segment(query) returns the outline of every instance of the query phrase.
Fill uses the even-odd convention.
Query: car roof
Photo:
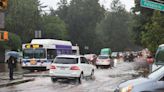
[[[82,55],[59,55],[55,57],[65,57],[70,58],[74,58],[85,57]]]

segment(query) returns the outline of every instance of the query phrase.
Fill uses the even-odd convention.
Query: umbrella
[[[18,52],[14,51],[10,51],[6,53],[6,56],[10,57],[11,56],[15,57],[16,58],[20,57],[19,56]]]

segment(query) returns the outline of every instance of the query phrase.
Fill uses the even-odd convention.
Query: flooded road
[[[124,80],[128,80],[133,78],[132,75],[129,74],[132,72],[134,72],[134,68],[135,64],[134,63],[130,63],[122,62],[112,69],[96,69],[95,72],[95,80],[88,79],[84,79],[82,82],[82,84],[77,84],[73,81],[67,81],[69,80],[63,81],[59,81],[55,83],[52,82],[50,78],[51,77],[36,77],[34,81],[22,84],[12,86],[8,87],[0,88],[0,92],[113,92],[114,90],[117,86],[120,83]],[[121,76],[118,76],[119,75]]]

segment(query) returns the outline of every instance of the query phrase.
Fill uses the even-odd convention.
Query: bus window
[[[28,59],[33,58],[33,49],[24,49],[23,52],[23,58]]]
[[[34,58],[46,58],[45,55],[46,57],[45,53],[45,49],[35,49],[34,52]]]
[[[48,49],[47,52],[47,59],[54,59],[55,58],[57,54],[56,55],[56,50],[54,49]]]

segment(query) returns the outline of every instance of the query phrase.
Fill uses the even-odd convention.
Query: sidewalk
[[[8,73],[4,72],[2,73],[0,73],[0,87],[4,87],[13,85],[27,82],[32,81],[35,79],[33,78],[27,78],[23,77],[23,75],[18,73],[14,73],[14,80],[9,80],[9,79],[8,75],[9,77]]]

